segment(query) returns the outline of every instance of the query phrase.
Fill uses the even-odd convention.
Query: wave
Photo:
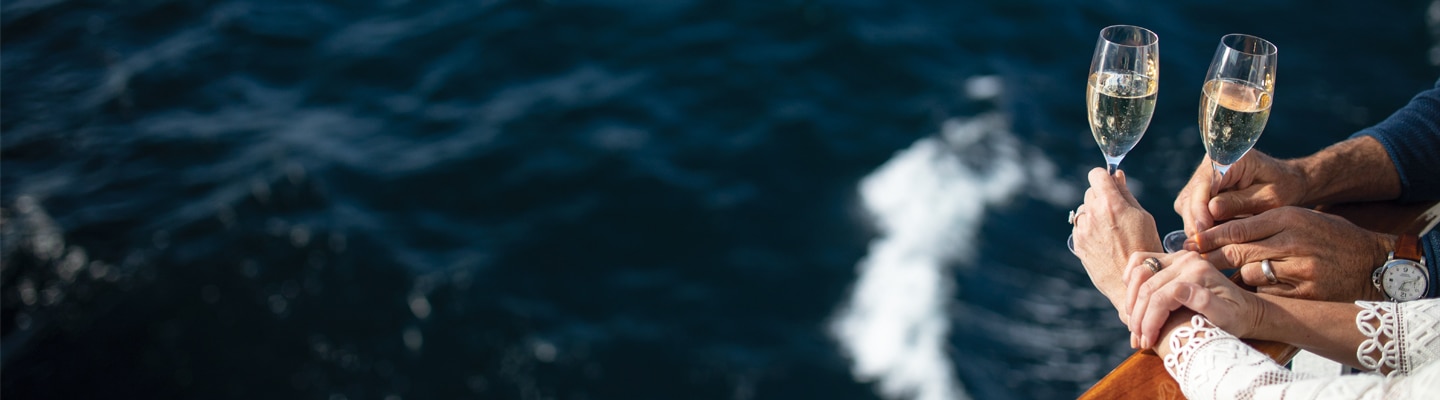
[[[947,347],[954,286],[950,265],[971,266],[978,251],[978,235],[988,208],[1006,203],[1029,187],[1032,196],[1060,205],[1075,199],[1076,188],[1055,179],[1055,166],[1034,149],[1028,149],[1010,131],[1009,115],[993,110],[970,118],[955,118],[945,122],[939,135],[922,138],[897,154],[860,182],[859,190],[865,208],[881,234],[870,244],[868,255],[858,263],[859,279],[829,328],[852,362],[852,372],[860,381],[878,381],[880,393],[889,398],[944,399],[969,399],[955,372]],[[983,99],[1001,95],[999,77],[972,78],[966,85],[971,97]]]

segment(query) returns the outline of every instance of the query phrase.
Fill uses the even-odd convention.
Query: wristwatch
[[[1381,266],[1375,269],[1372,274],[1372,282],[1381,293],[1391,301],[1401,302],[1419,299],[1425,296],[1428,290],[1430,278],[1419,245],[1418,236],[1413,234],[1401,234],[1397,240],[1395,250],[1389,254],[1387,261]]]

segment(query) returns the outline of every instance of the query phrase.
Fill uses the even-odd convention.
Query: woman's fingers
[[[1130,316],[1135,306],[1142,286],[1147,282],[1153,278],[1156,273],[1142,263],[1145,258],[1149,258],[1140,253],[1136,253],[1127,265],[1126,272],[1130,278],[1126,283],[1126,290],[1123,314],[1127,316],[1124,321],[1128,327],[1130,323]]]
[[[1152,348],[1159,337],[1161,329],[1171,313],[1193,298],[1197,286],[1192,283],[1180,281],[1174,281],[1156,290],[1150,301],[1146,306],[1146,310],[1138,324],[1141,334],[1140,344],[1142,348]]]
[[[1155,253],[1137,253],[1142,255],[1149,254],[1141,259],[1155,258],[1159,260],[1160,270],[1153,273],[1148,266],[1141,265],[1137,267],[1146,270],[1133,272],[1137,278],[1144,278],[1147,274],[1149,279],[1135,279],[1127,287],[1127,301],[1129,309],[1129,315],[1125,322],[1128,327],[1133,331],[1139,330],[1139,324],[1143,320],[1147,308],[1151,306],[1151,297],[1155,290],[1159,289],[1178,276],[1180,270],[1172,265],[1175,255],[1167,255],[1163,258],[1154,256]]]
[[[1133,313],[1144,285],[1156,279],[1156,275],[1164,272],[1164,268],[1174,256],[1161,253],[1136,252],[1132,254],[1124,272],[1128,278],[1125,282],[1126,288],[1126,294],[1123,313],[1126,317],[1124,321],[1128,327],[1133,319]],[[1152,258],[1156,259],[1159,271],[1154,271],[1145,261]]]
[[[1131,283],[1127,284],[1129,313],[1125,322],[1132,332],[1132,344],[1138,348],[1153,346],[1169,314],[1186,302],[1199,301],[1195,304],[1208,304],[1208,298],[1197,297],[1196,293],[1204,292],[1206,287],[1216,284],[1208,280],[1225,280],[1211,265],[1194,252],[1182,251],[1174,254],[1140,253],[1132,257]],[[1160,261],[1161,269],[1157,272],[1152,272],[1149,267],[1144,265],[1144,260],[1152,257]]]

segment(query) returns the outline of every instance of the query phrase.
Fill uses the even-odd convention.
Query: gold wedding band
[[[1267,281],[1270,285],[1274,285],[1279,283],[1279,281],[1275,274],[1271,260],[1267,259],[1263,259],[1261,263],[1261,268],[1264,275]]]
[[[1144,265],[1150,269],[1154,273],[1158,273],[1162,269],[1162,265],[1158,259],[1154,257],[1149,257],[1144,260]]]

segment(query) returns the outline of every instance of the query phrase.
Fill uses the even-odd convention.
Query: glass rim
[[[1222,46],[1243,54],[1255,56],[1274,56],[1278,54],[1278,47],[1271,42],[1263,38],[1252,35],[1240,33],[1233,33],[1222,36],[1220,41]]]
[[[1159,38],[1156,33],[1146,28],[1135,25],[1130,25],[1120,24],[1118,25],[1111,25],[1101,29],[1099,35],[1100,40],[1104,41],[1112,45],[1119,46],[1136,48],[1158,46]],[[1131,29],[1140,33],[1144,43],[1138,44],[1130,44],[1118,42],[1107,37],[1106,33],[1114,29]]]

